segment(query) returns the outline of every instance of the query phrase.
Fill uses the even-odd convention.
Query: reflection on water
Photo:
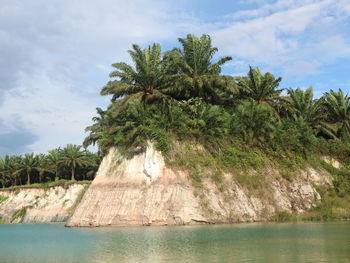
[[[350,262],[350,223],[309,223],[287,224],[248,224],[213,226],[155,227],[102,228],[86,229],[79,229],[65,228],[61,225],[48,224],[32,225],[0,225],[0,262],[87,262],[96,263],[119,262],[244,262]]]

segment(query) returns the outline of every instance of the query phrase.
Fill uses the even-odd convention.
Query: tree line
[[[27,184],[28,185],[35,183],[46,183],[61,180],[92,180],[94,177],[100,162],[100,158],[99,154],[84,150],[80,146],[69,144],[64,148],[59,148],[51,150],[46,154],[40,154],[28,153],[24,155],[8,155],[4,157],[0,157],[0,187],[9,187]]]
[[[178,38],[180,46],[164,53],[159,44],[154,44],[144,49],[134,44],[129,52],[134,65],[121,62],[111,65],[116,69],[110,73],[111,80],[101,89],[101,95],[111,95],[111,102],[106,110],[97,107],[97,116],[93,118],[93,124],[85,129],[89,134],[83,143],[84,147],[96,143],[102,152],[106,152],[108,148],[115,145],[125,151],[143,147],[149,139],[155,143],[157,148],[165,153],[169,150],[169,145],[175,140],[195,140],[200,143],[220,148],[223,142],[242,143],[250,147],[264,147],[268,149],[300,152],[304,153],[329,141],[341,141],[348,142],[350,137],[350,97],[341,90],[330,90],[319,98],[314,98],[312,86],[306,89],[284,89],[279,87],[282,78],[273,76],[270,72],[262,73],[258,68],[250,67],[246,76],[231,76],[221,74],[221,66],[233,59],[228,56],[220,58],[213,62],[218,49],[212,46],[210,35],[203,35],[199,38],[193,35],[188,35],[184,38]]]

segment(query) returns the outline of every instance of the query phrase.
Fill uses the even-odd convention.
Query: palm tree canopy
[[[154,44],[143,50],[139,46],[134,44],[133,49],[128,51],[133,62],[134,66],[129,65],[123,62],[112,64],[112,65],[116,70],[110,73],[110,78],[119,78],[116,80],[108,82],[106,86],[102,88],[101,95],[112,95],[112,102],[119,98],[124,98],[125,105],[131,100],[136,100],[140,101],[145,100],[150,100],[163,96],[162,91],[166,86],[167,81],[166,81],[165,77],[170,65],[164,60],[161,52],[161,48],[159,44]]]
[[[81,151],[81,146],[74,145],[72,144],[68,144],[62,151],[61,163],[63,163],[69,166],[76,166],[74,167],[81,166],[87,164],[87,159],[86,161],[85,155],[83,151]]]
[[[328,120],[331,123],[335,125],[337,129],[337,133],[338,137],[346,137],[350,138],[350,97],[346,94],[339,88],[338,92],[331,90],[325,94],[323,98],[324,100],[324,104],[329,113]]]
[[[241,77],[237,78],[237,83],[239,87],[239,92],[242,99],[253,100],[260,104],[267,104],[271,107],[277,111],[278,107],[278,103],[281,99],[281,94],[284,89],[277,89],[282,79],[281,77],[276,78],[269,72],[262,74],[259,68],[254,68],[250,67],[247,77]]]
[[[332,138],[336,138],[336,131],[333,126],[326,122],[327,115],[323,107],[323,99],[315,100],[313,98],[313,88],[309,87],[304,91],[299,88],[294,90],[289,88],[287,92],[289,96],[286,101],[287,101],[287,109],[293,120],[297,121],[301,120],[307,123],[316,133],[320,132]]]
[[[178,38],[183,48],[177,48],[167,53],[167,56],[171,58],[177,69],[177,73],[172,75],[173,78],[176,78],[175,85],[171,87],[174,94],[179,98],[184,99],[188,99],[192,97],[199,97],[207,101],[218,101],[220,96],[218,93],[222,90],[228,89],[228,78],[219,75],[221,71],[221,66],[228,61],[233,59],[229,56],[220,58],[217,62],[213,63],[212,60],[218,49],[212,46],[212,42],[209,35],[203,35],[199,38],[189,33],[186,38]]]

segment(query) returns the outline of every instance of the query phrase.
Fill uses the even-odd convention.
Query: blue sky
[[[282,88],[291,88],[313,86],[317,97],[327,90],[340,88],[350,93],[350,0],[239,0],[235,1],[183,0],[172,1],[160,0],[135,0],[131,1],[111,0],[50,0],[1,0],[0,8],[0,155],[30,152],[44,152],[50,149],[70,143],[80,144],[85,136],[84,128],[89,125],[97,107],[107,107],[108,98],[98,96],[100,89],[108,80],[108,75],[111,70],[110,64],[121,61],[129,61],[127,51],[133,42],[145,46],[154,42],[161,43],[165,50],[178,45],[177,38],[185,36],[189,33],[211,35],[215,46],[219,47],[219,55],[231,55],[234,59],[224,67],[224,74],[241,75],[246,73],[249,65],[258,66],[263,71],[271,71],[274,75],[283,77]]]

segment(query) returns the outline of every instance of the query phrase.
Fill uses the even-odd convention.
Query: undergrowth
[[[8,199],[10,197],[0,195],[0,204]]]

